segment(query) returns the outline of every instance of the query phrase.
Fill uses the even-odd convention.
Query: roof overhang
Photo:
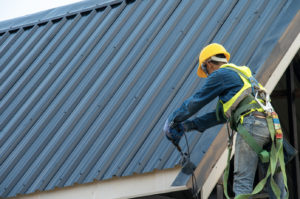
[[[118,177],[114,176],[113,178],[99,181],[97,179],[90,183],[80,184],[75,184],[71,186],[60,188],[56,187],[52,190],[46,191],[37,191],[34,193],[24,195],[18,194],[14,199],[42,198],[54,198],[58,199],[71,198],[78,198],[93,199],[97,198],[114,199],[122,199],[139,197],[164,193],[185,190],[188,188],[186,186],[174,187],[170,187],[175,178],[178,174],[181,169],[180,165],[175,167],[171,169],[158,170],[154,170],[153,172],[138,174],[134,173],[132,176]]]

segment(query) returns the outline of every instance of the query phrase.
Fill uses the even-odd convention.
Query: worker
[[[205,47],[201,52],[199,58],[199,66],[196,74],[202,78],[207,78],[205,83],[201,89],[188,99],[183,102],[181,106],[170,115],[165,124],[164,131],[168,139],[176,146],[184,134],[194,130],[203,132],[207,129],[220,124],[225,124],[231,118],[233,118],[233,112],[241,101],[248,96],[255,98],[252,93],[253,87],[247,79],[252,78],[252,74],[249,68],[245,66],[237,66],[233,64],[229,64],[230,55],[222,45],[214,43]],[[236,138],[234,164],[234,179],[233,190],[236,196],[242,195],[246,197],[239,198],[251,198],[251,194],[253,190],[253,184],[257,166],[259,162],[264,173],[266,175],[269,163],[261,163],[258,155],[253,149],[245,140],[241,134],[237,133]],[[271,139],[270,133],[266,119],[267,115],[261,107],[257,107],[241,113],[236,124],[239,128],[244,128],[254,139],[261,148],[270,143]],[[267,189],[269,194],[269,198],[273,199],[286,197],[287,193],[282,172],[273,174],[273,178],[277,185],[280,192],[276,195],[271,187],[271,178],[269,175],[267,182]],[[217,97],[219,97],[219,107],[212,111],[198,117],[188,119],[195,114],[207,104]],[[260,89],[264,89],[259,83]]]

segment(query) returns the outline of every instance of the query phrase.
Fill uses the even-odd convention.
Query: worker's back
[[[204,86],[210,87],[212,83],[214,86],[214,92],[220,93],[219,96],[223,103],[225,103],[231,99],[244,85],[243,81],[237,73],[231,70],[229,70],[225,68],[220,68],[212,73],[207,79],[207,83],[208,85],[205,84]],[[213,94],[211,89],[208,94],[210,93]]]

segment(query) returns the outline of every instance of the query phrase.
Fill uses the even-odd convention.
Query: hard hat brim
[[[199,64],[197,72],[197,75],[202,78],[207,78],[207,76],[205,72],[203,70],[201,66],[202,62],[201,64]]]

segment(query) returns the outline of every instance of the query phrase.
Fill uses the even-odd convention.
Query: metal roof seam
[[[197,63],[197,59],[195,58],[194,57],[195,62],[194,60],[195,64]],[[146,163],[142,163],[141,166],[145,164]],[[180,54],[183,56],[184,54],[185,53]],[[152,143],[156,143],[158,142],[154,142]],[[192,42],[193,41],[189,42],[192,43]],[[161,139],[160,137],[159,141]],[[155,148],[157,147],[152,147]],[[140,166],[139,165],[139,167],[140,167]],[[139,173],[139,172],[138,171],[138,173]]]
[[[0,141],[0,145],[3,146],[3,145],[7,140],[13,133],[14,131],[17,127],[17,125],[12,125],[10,124],[14,121],[9,121],[11,122],[6,125],[9,125],[9,129],[5,129],[7,130],[4,135]],[[11,151],[12,151],[19,141],[23,138],[24,134],[23,135],[19,137],[19,135],[16,141],[10,146],[8,150]],[[1,164],[3,163],[3,159],[7,158],[3,156],[9,155],[5,153],[8,153],[4,151],[3,152],[1,158],[0,157]],[[47,26],[49,27],[46,26],[45,28],[44,27],[40,33],[44,33],[45,29],[48,29],[49,29],[51,25]],[[19,122],[22,122],[22,120],[19,120]],[[2,146],[2,150],[4,150],[3,148]],[[41,40],[40,42],[42,42]],[[25,122],[24,120],[23,122]],[[26,122],[28,122],[27,120]]]
[[[126,34],[126,32],[123,36],[124,39],[127,38]],[[82,172],[81,171],[82,175],[80,176],[85,176],[83,175],[85,173]],[[103,65],[108,65],[105,63],[103,63]],[[149,5],[148,3],[148,6],[152,4],[151,2]],[[101,86],[100,87],[100,88],[104,86],[105,85]],[[147,8],[146,6],[145,8]],[[115,47],[114,49],[116,49]],[[134,25],[134,24],[133,23],[133,25]],[[130,30],[130,29],[129,28],[129,30]],[[115,67],[115,66],[114,65],[114,67]]]
[[[16,68],[10,68],[10,70],[9,71],[4,73],[2,77],[4,79],[0,79],[0,84],[2,84],[2,90],[1,88],[0,98],[2,99],[5,94],[10,87],[27,69],[43,50],[50,41],[55,35],[56,34],[52,34],[47,38],[46,38],[43,44],[39,46],[39,47],[33,55],[27,61],[27,62],[22,64],[18,69],[18,71],[14,70]],[[60,24],[54,31],[54,33],[58,32],[67,20],[65,17]],[[4,81],[7,82],[5,87],[4,85]]]
[[[79,67],[84,60],[89,54],[93,49],[94,47],[103,36],[107,30],[111,25],[116,17],[119,16],[120,13],[123,9],[125,5],[126,4],[122,4],[123,6],[117,8],[117,11],[114,11],[112,12],[113,16],[106,22],[105,26],[101,31],[101,32],[97,37],[93,43],[85,53],[85,54],[81,59],[82,61],[77,62],[77,67],[75,67],[75,68]],[[44,182],[39,189],[43,190],[45,189],[41,187],[46,187],[49,182],[51,179],[48,177]],[[107,10],[107,12],[105,11],[106,14],[104,15],[102,16],[107,16],[105,15],[111,10],[110,8],[105,10]],[[74,72],[70,72],[72,73],[76,72],[75,71],[74,68],[72,69]],[[54,171],[50,176],[53,175],[55,175]],[[115,10],[115,9],[116,8],[112,9]],[[100,20],[99,21],[100,23]],[[57,168],[58,170],[58,167]]]
[[[23,35],[24,29],[22,28],[20,28],[17,33],[14,34],[14,37],[10,40],[8,44],[3,47],[2,45],[1,48],[3,49],[0,49],[0,60],[2,57],[6,52],[15,42],[20,36],[22,33]]]
[[[115,88],[118,88],[120,83],[121,83],[120,81],[125,81],[123,79],[128,76],[129,75],[127,75],[132,67],[136,64],[138,59],[144,54],[144,52],[147,48],[152,42],[152,41],[155,37],[155,35],[157,35],[159,31],[163,26],[162,26],[167,20],[172,13],[173,11],[177,6],[177,4],[172,4],[172,6],[169,11],[165,16],[164,19],[161,20],[160,23],[149,39],[147,39],[147,43],[146,44],[139,53],[135,59],[130,65],[130,66],[126,71],[124,75],[119,82],[117,83]],[[177,1],[178,4],[181,1]],[[108,100],[110,98],[109,96]],[[114,88],[113,90],[115,90]]]
[[[74,41],[87,25],[95,15],[96,13],[96,11],[93,11],[90,16],[86,19],[82,25],[79,24],[77,25],[80,25],[80,30],[76,30],[76,32],[71,38],[61,51],[64,52],[67,50]],[[24,186],[20,193],[25,193],[29,186],[35,178],[35,176],[39,174],[39,170],[43,169],[42,168],[40,164],[40,167],[34,171],[34,174],[36,175],[31,175],[31,178],[25,178],[30,181],[31,181],[31,183],[26,182],[26,186]],[[63,55],[63,53],[59,53],[61,54],[54,59],[57,60],[52,62],[54,66],[58,61],[58,59],[60,59]],[[66,112],[67,114],[63,115],[66,117],[71,113],[67,111]],[[56,151],[54,146],[52,149],[55,151]],[[51,156],[51,152],[48,156],[50,155]],[[46,163],[47,162],[43,163],[46,164]],[[48,157],[48,158],[49,159],[50,157]],[[62,119],[61,120],[62,122]]]
[[[251,28],[252,28],[259,18],[260,13],[266,8],[269,1],[270,0],[264,0],[263,3],[260,4],[258,8],[258,10],[255,11],[253,15],[251,15],[251,19],[245,19],[243,22],[247,21],[246,22],[250,25],[246,26],[242,26],[243,30],[238,30],[240,37],[236,37],[238,38],[234,41],[237,43],[241,43],[245,38],[249,32]],[[237,45],[231,50],[231,54],[236,54],[237,50],[238,50],[238,46]],[[249,12],[252,11],[251,9]],[[255,7],[256,8],[257,10],[257,7]],[[242,23],[242,21],[240,22]]]
[[[2,70],[4,70],[8,67],[9,69],[7,70],[12,70],[17,67],[17,66],[23,59],[26,55],[25,50],[22,52],[24,53],[20,55],[18,59],[13,63],[15,64],[11,64],[7,66],[5,65],[8,64],[13,60],[10,61],[10,60],[3,64]],[[39,35],[38,37],[39,38],[35,40],[30,44],[32,45],[27,46],[28,51],[30,51],[42,36],[43,35]],[[50,22],[43,28],[43,33],[45,33],[50,27],[50,26],[54,23]],[[38,25],[32,30],[36,30],[33,32],[33,36],[39,26]],[[25,48],[27,47],[22,47],[20,50],[24,48]],[[3,76],[3,74],[1,74],[1,79]],[[18,55],[17,53],[16,55]]]
[[[93,115],[92,118],[94,117]],[[98,105],[98,107],[99,107],[99,106]],[[97,109],[97,111],[98,111],[98,110]]]
[[[19,173],[24,172],[28,169],[26,169],[27,168],[30,166],[31,162],[29,160],[31,159],[27,159],[27,163],[23,165],[23,166],[22,170],[19,170]],[[57,40],[52,48],[54,51],[53,47],[56,48],[57,46],[64,37],[63,35],[62,37],[61,37]],[[30,147],[34,140],[36,139],[31,139],[31,141],[26,143],[27,144],[24,146],[22,147],[26,148]],[[72,29],[75,24],[75,23],[71,23],[69,27],[68,26],[68,30],[64,32],[64,34],[65,36],[71,28]],[[59,26],[58,26],[54,32],[55,32],[55,34],[50,35],[52,36],[56,35],[56,30],[57,31],[59,31],[62,27],[63,25]],[[31,155],[31,158],[35,159],[35,158],[38,154],[39,153],[34,153],[32,157]],[[40,131],[38,131],[37,130],[36,135],[32,136],[37,138],[37,137]],[[23,150],[24,152],[19,153],[18,156],[21,157],[25,151],[26,150]],[[8,194],[10,192],[10,188],[7,188],[6,193]],[[77,22],[78,18],[77,19],[73,21]],[[17,182],[16,180],[12,183],[16,183]],[[13,186],[12,184],[8,187],[12,187]],[[51,136],[51,133],[47,135],[50,136]],[[47,57],[43,59],[45,60],[48,56],[45,56]],[[48,54],[50,54],[49,52]],[[52,41],[52,38],[51,39]],[[51,53],[51,50],[50,51]],[[43,64],[43,61],[42,62]],[[25,166],[25,169],[24,168]]]
[[[288,1],[289,0],[282,0],[278,2],[278,5],[274,4],[273,5],[274,7],[275,8],[268,12],[272,12],[271,14],[267,13],[265,14],[268,14],[268,19],[263,21],[261,20],[260,19],[260,23],[265,23],[261,26],[264,27],[257,30],[258,31],[253,30],[248,32],[250,33],[248,34],[253,34],[256,32],[257,35],[257,37],[253,40],[256,42],[250,42],[252,46],[248,53],[242,53],[245,51],[241,49],[237,52],[241,54],[246,54],[241,62],[241,65],[247,65],[249,62],[254,53],[256,48],[259,48],[259,45],[263,39],[266,35],[268,31],[276,20],[276,19],[280,13],[281,10]],[[257,72],[253,71],[251,72],[254,74]],[[272,4],[271,0],[268,4]],[[261,16],[258,18],[262,18]],[[260,14],[263,15],[264,13]],[[244,41],[245,42],[246,38]]]
[[[140,100],[140,97],[136,97],[133,102],[127,110],[127,111],[124,115],[120,121],[122,121],[121,124],[123,124],[127,119],[127,115],[131,113],[134,109],[134,108]],[[139,77],[144,71],[149,64],[152,59],[156,54],[156,51],[154,51],[147,59],[146,63],[143,64],[143,66],[141,70],[139,70],[137,77]],[[125,94],[131,90],[138,80],[138,78],[135,78],[135,80],[131,81],[129,86],[126,87],[126,91],[124,92]],[[164,34],[163,39],[162,37],[160,41],[157,45],[156,49],[160,48],[161,46],[167,38],[167,35],[169,34]],[[170,35],[171,33],[175,27],[174,23],[170,28],[167,28],[167,31]],[[106,169],[104,169],[97,175],[97,179],[100,179]],[[183,8],[187,10],[191,4],[192,2],[193,1],[189,1],[189,4],[185,4],[187,5]],[[122,126],[117,126],[116,130],[112,130],[112,131],[117,133],[121,127]],[[110,155],[109,161],[110,163],[113,159],[113,158],[115,155],[111,156]],[[185,12],[180,12],[180,15],[179,15],[176,17],[181,18],[181,14],[182,16]],[[103,167],[108,168],[109,164],[107,164]],[[143,92],[147,91],[145,89],[141,91]],[[147,86],[150,83],[146,83]],[[139,96],[139,94],[138,94],[135,96]],[[126,95],[124,95],[122,96],[126,97]],[[152,78],[155,76],[156,76],[155,74]],[[108,142],[106,143],[111,143],[109,142]],[[150,79],[149,82],[151,79],[150,77]],[[129,135],[128,133],[127,136]]]
[[[203,2],[203,4],[201,4],[199,8],[195,14],[195,15],[191,17],[193,18],[186,24],[192,23],[190,25],[195,22],[192,20],[196,20],[195,16],[198,16],[204,8],[208,2],[207,0],[207,2]],[[167,77],[163,78],[166,80],[168,79],[171,74],[172,74],[179,63],[181,61],[177,61],[177,63],[178,64],[172,65],[172,70],[169,71]],[[181,86],[178,86],[177,89],[174,89],[172,89],[172,91],[175,95],[177,92],[177,90]],[[169,100],[167,100],[167,102],[171,99],[173,95],[171,93],[169,96]],[[182,56],[179,56],[178,58],[179,60],[182,59]],[[187,69],[187,73],[189,73],[192,71],[188,70]],[[160,85],[164,85],[166,83],[160,83]],[[190,47],[188,46],[186,47],[184,48],[187,49]],[[183,80],[184,78],[187,75],[183,75]],[[163,111],[166,108],[162,108]],[[183,82],[185,81],[181,81],[179,82]],[[184,54],[183,52],[181,55]],[[188,31],[189,30],[185,31],[188,32]],[[143,165],[145,164],[140,164]],[[161,115],[160,113],[159,115]],[[142,140],[144,140],[143,138]]]
[[[23,40],[19,43],[15,42],[17,43],[13,44],[17,46],[13,49],[9,49],[9,50],[3,57],[0,61],[0,71],[2,71],[8,63],[14,57],[12,56],[16,56],[17,52],[19,52],[22,46],[26,45],[25,44],[36,30],[37,30],[38,27],[36,26],[34,27],[33,27],[24,31],[24,35],[26,35],[27,36],[23,39],[20,40]],[[12,52],[8,52],[12,50],[14,51]],[[28,34],[26,33],[29,32]],[[22,34],[22,36],[21,39],[23,36]],[[6,55],[8,54],[9,56]]]
[[[10,32],[8,31],[4,33],[4,34],[0,39],[0,48],[2,45],[10,35]]]
[[[35,61],[28,67],[28,71],[30,68],[30,67],[34,67],[34,68],[30,73],[24,81],[27,82],[30,80],[31,80],[32,76],[36,74],[37,70],[39,70],[45,63],[51,55],[55,50],[59,51],[57,48],[61,42],[69,32],[74,26],[81,17],[80,14],[76,17],[76,18],[68,27],[64,32],[55,43],[51,48],[47,53],[43,55],[42,51],[41,54],[42,55],[39,55]],[[48,70],[49,70],[53,67],[63,54],[61,53],[57,55],[55,59],[50,62],[49,65]],[[12,82],[12,86],[25,74],[27,70],[14,82]],[[10,113],[10,115],[13,115],[19,108],[20,107],[15,107],[15,110]],[[40,57],[42,57],[41,59],[37,59]],[[26,84],[27,83],[22,84],[25,86]],[[23,100],[27,99],[23,97]],[[7,120],[11,118],[7,117]],[[38,62],[36,65],[35,63],[38,61]]]
[[[64,177],[62,181],[61,179],[62,183],[61,181],[62,184],[66,182],[65,181],[69,178],[65,177]],[[130,7],[130,11],[133,12],[136,8],[137,7],[132,7],[132,10]],[[121,19],[126,21],[128,19],[125,18],[123,18]],[[115,36],[116,35],[111,35],[109,36],[110,38]],[[118,26],[117,33],[118,31],[118,29],[122,28]],[[104,62],[103,66],[106,67],[106,65]],[[107,40],[106,40],[104,45],[106,45]],[[98,75],[95,75],[95,79],[97,76]],[[138,5],[137,3],[136,6]],[[113,50],[112,52],[114,52]],[[97,55],[96,57],[98,57]],[[93,82],[92,80],[91,82]],[[71,173],[70,171],[69,173]]]
[[[85,177],[86,173],[85,175],[84,171],[80,172],[83,174],[80,176],[76,182],[81,183],[81,181],[83,181]],[[144,9],[144,11],[146,11],[150,8],[148,7],[151,7],[154,2],[155,1],[149,1],[149,3],[147,5]],[[105,77],[107,80],[105,82],[109,80],[110,79],[112,74],[109,75]],[[124,34],[123,37],[126,38],[130,35],[128,35]],[[118,68],[115,67],[119,65],[117,65],[113,67],[116,69],[112,71],[114,71]],[[136,25],[138,24],[134,24],[132,25]],[[141,16],[140,20],[142,18]],[[138,19],[137,23],[139,21]]]

